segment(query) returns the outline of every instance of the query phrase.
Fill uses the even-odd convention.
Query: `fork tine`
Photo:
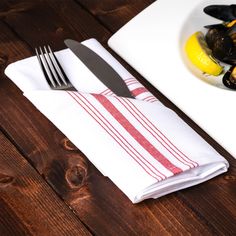
[[[47,81],[51,89],[56,90],[70,90],[74,91],[76,90],[71,83],[65,73],[59,62],[51,49],[49,45],[41,47],[35,48],[35,50],[40,66]]]
[[[62,85],[58,76],[56,67],[51,58],[47,50],[46,46],[44,46],[44,52],[45,52],[44,54],[47,61],[48,66],[54,77],[54,81],[58,83],[57,84],[60,86]]]
[[[56,85],[52,74],[49,68],[49,66],[46,59],[41,47],[39,47],[40,55],[36,49],[36,52],[37,56],[41,66],[42,66],[43,71],[45,72],[45,76],[50,86],[56,87]]]
[[[50,87],[52,86],[52,79],[50,79],[48,74],[46,70],[40,55],[37,48],[35,48],[36,55],[40,66],[47,81]]]
[[[55,66],[56,69],[61,79],[64,83],[66,85],[70,84],[70,82],[66,75],[65,74],[60,64],[53,51],[52,51],[50,46],[48,45],[47,44],[48,48],[49,52],[50,52],[49,54],[54,66]]]

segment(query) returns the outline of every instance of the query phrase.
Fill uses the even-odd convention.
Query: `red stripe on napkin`
[[[124,80],[127,86],[129,86],[135,84],[140,84],[140,83],[137,79],[133,78],[128,78],[130,79],[126,79]]]
[[[198,163],[192,160],[187,156],[171,142],[163,132],[162,132],[135,106],[130,100],[124,99],[120,97],[116,97],[116,98],[130,113],[144,128],[145,129],[167,150],[168,150],[171,155],[177,159],[177,160],[190,168],[198,167]]]
[[[137,88],[131,91],[133,96],[135,96],[135,97],[145,92],[149,92],[148,91],[145,87],[141,87]]]
[[[142,147],[146,150],[160,163],[167,169],[173,173],[173,174],[177,174],[183,171],[183,170],[176,166],[172,163],[161,153],[138,131],[126,118],[106,97],[97,94],[93,94],[93,95],[104,107],[125,129]]]
[[[97,110],[95,106],[90,102],[89,102],[87,98],[81,94],[75,92],[71,92],[67,91],[67,92],[76,102],[79,105],[101,126],[119,145],[121,147],[130,155],[132,159],[136,161],[145,171],[147,173],[154,178],[159,181],[164,179],[168,177],[166,176],[162,173],[139,153],[128,141],[128,140],[124,138],[118,130],[114,128],[114,127],[104,116],[101,112]]]
[[[152,102],[158,101],[157,98],[152,95],[150,95],[142,99],[143,101]]]

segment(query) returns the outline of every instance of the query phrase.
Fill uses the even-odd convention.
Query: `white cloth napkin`
[[[174,112],[163,105],[148,91],[95,39],[90,39],[83,42],[110,63],[125,81],[136,99],[117,97],[98,80],[69,49],[62,50],[56,53],[66,72],[71,81],[79,92],[63,91],[52,91],[48,86],[38,64],[36,57],[28,58],[11,64],[6,68],[5,73],[23,92],[26,97],[77,146],[102,173],[110,178],[129,198],[132,202],[136,203],[148,198],[157,198],[172,192],[198,184],[214,177],[226,171],[229,163],[192,129]]]

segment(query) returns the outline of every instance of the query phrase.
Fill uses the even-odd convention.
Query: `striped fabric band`
[[[112,100],[108,97],[100,94],[94,94],[90,97],[80,93],[72,92],[67,93],[75,100],[78,105],[84,109],[104,130],[144,171],[154,178],[159,181],[188,169],[198,166],[198,163],[192,160],[179,149],[170,139],[143,114],[141,110],[132,103],[132,99],[127,99],[115,96]],[[152,144],[146,136],[132,124],[132,122],[122,113],[125,112],[137,122],[142,129],[155,139],[158,144],[166,151],[167,155],[161,152],[156,145]],[[102,106],[106,113],[97,108],[97,102]],[[117,128],[117,124],[123,128],[122,132]],[[131,142],[130,137],[136,142],[136,146]],[[141,151],[141,149],[145,150],[148,154],[147,156]]]

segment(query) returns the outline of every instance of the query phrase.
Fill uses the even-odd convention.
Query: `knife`
[[[67,38],[64,42],[67,47],[78,57],[95,76],[107,87],[117,95],[122,97],[126,97],[133,98],[133,97],[127,86],[124,81],[116,71],[102,58],[92,50],[86,46],[74,40],[68,39]]]

